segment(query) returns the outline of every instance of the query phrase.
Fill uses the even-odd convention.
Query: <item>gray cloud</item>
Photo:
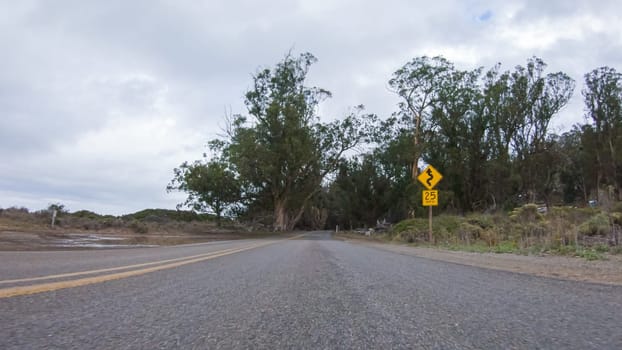
[[[312,69],[308,82],[332,90],[334,97],[320,108],[324,119],[340,118],[351,106],[364,103],[369,111],[385,117],[394,112],[397,99],[386,87],[392,72],[412,58],[421,55],[443,55],[465,70],[501,62],[507,70],[536,54],[549,64],[549,71],[564,71],[579,82],[574,99],[554,123],[560,131],[582,120],[581,82],[585,73],[603,64],[622,69],[622,34],[619,28],[622,6],[616,1],[487,1],[480,0],[431,2],[400,0],[373,2],[314,0],[257,2],[248,0],[214,1],[43,1],[0,2],[0,44],[3,48],[0,73],[0,206],[25,205],[37,209],[54,200],[66,203],[72,210],[85,209],[117,214],[148,207],[173,207],[182,197],[163,191],[172,174],[171,169],[183,161],[200,158],[206,141],[220,133],[224,114],[244,112],[242,96],[251,83],[251,76],[259,67],[274,65],[288,50],[313,52],[320,60]]]

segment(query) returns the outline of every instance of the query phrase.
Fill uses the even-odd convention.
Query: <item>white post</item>
[[[52,213],[52,220],[51,225],[53,229],[55,225],[55,220],[57,215],[57,211],[55,208]]]

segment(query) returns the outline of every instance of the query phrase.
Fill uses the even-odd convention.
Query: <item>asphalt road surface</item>
[[[622,287],[556,280],[440,262],[331,239],[330,233],[315,232],[289,240],[248,240],[174,247],[62,252],[0,252],[0,349],[215,349],[219,348],[362,349],[622,349]]]

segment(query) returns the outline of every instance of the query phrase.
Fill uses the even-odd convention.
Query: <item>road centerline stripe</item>
[[[17,296],[33,294],[83,286],[131,277],[146,274],[152,272],[169,269],[208,260],[260,247],[268,244],[262,244],[233,250],[202,257],[174,262],[169,264],[122,272],[104,275],[57,282],[52,282],[26,286],[13,287],[0,289],[0,299]]]
[[[212,254],[221,253],[239,248],[230,248],[224,250],[182,257],[149,262],[115,267],[91,270],[73,272],[51,275],[43,276],[0,281],[0,284],[5,284],[27,282],[70,277],[115,271],[123,270],[154,265],[202,257]]]
[[[297,235],[292,237],[280,240],[270,241],[251,245],[240,248],[233,248],[217,252],[207,253],[208,255],[193,258],[189,256],[187,259],[168,263],[168,264],[121,272],[97,276],[81,278],[72,280],[53,282],[24,286],[12,287],[0,289],[0,299],[17,296],[27,295],[64,289],[71,288],[126,278],[178,267],[208,260],[270,245],[286,240],[292,240],[305,235]]]

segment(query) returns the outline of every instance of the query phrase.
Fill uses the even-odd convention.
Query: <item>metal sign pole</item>
[[[433,226],[432,221],[433,223],[432,216],[432,206],[429,206],[429,239],[430,243],[433,243]]]

